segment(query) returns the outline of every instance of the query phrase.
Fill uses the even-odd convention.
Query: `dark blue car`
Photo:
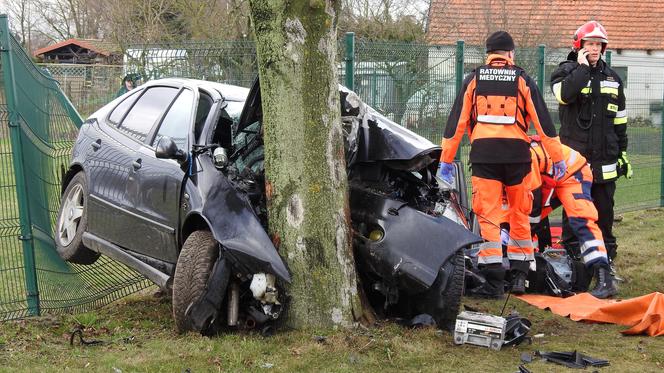
[[[205,81],[182,79],[154,80],[126,93],[91,115],[81,128],[62,187],[62,202],[57,221],[56,242],[60,257],[73,263],[92,264],[102,253],[128,265],[173,294],[173,312],[177,331],[195,330],[208,334],[225,327],[255,327],[279,318],[285,299],[281,286],[292,279],[266,232],[267,220],[264,191],[262,125],[259,83],[251,89]],[[441,148],[394,123],[364,104],[353,92],[340,88],[342,120],[346,131],[346,149],[356,261],[366,292],[378,314],[407,316],[427,312],[442,326],[455,319],[462,291],[464,270],[462,248],[481,240],[467,230],[466,216],[451,200],[466,204],[465,185],[457,185],[457,191],[442,188],[434,176]],[[457,180],[463,180],[460,167]]]

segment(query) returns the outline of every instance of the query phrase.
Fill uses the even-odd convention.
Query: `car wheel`
[[[183,333],[193,329],[193,325],[186,315],[186,311],[192,304],[200,299],[204,292],[215,262],[219,254],[219,247],[217,242],[210,231],[202,230],[193,232],[186,240],[179,255],[176,267],[173,282],[173,295],[172,299],[173,313],[177,333]]]
[[[89,265],[93,263],[99,258],[100,254],[87,248],[82,241],[82,236],[87,227],[87,209],[88,193],[85,175],[83,172],[78,172],[71,180],[67,186],[63,194],[56,224],[55,239],[56,249],[61,258],[72,263]]]
[[[433,317],[439,328],[447,330],[453,330],[455,321],[459,311],[464,286],[465,268],[463,250],[459,250],[440,268],[438,276],[432,286],[425,294],[420,312],[427,313]]]

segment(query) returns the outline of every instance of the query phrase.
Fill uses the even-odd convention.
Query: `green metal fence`
[[[121,85],[125,69],[122,65],[96,65],[74,64],[39,64],[43,71],[49,74],[58,82],[62,91],[69,99],[78,112],[86,116],[107,103],[115,96]]]
[[[0,40],[1,48],[0,71],[0,135],[0,256],[0,319],[19,318],[44,312],[82,310],[100,304],[105,304],[151,284],[137,273],[118,263],[103,257],[92,266],[72,265],[61,260],[54,247],[54,223],[60,203],[60,181],[70,159],[70,150],[82,120],[57,83],[49,74],[33,65],[30,59],[8,31],[6,16],[0,16]]]
[[[84,309],[107,302],[147,286],[148,282],[125,267],[103,257],[93,266],[73,266],[60,261],[53,249],[52,223],[58,208],[60,178],[80,119],[61,91],[85,117],[115,97],[125,74],[138,73],[145,80],[172,76],[212,80],[249,87],[257,74],[254,43],[243,41],[197,42],[151,45],[133,45],[126,51],[123,66],[48,64],[35,69],[4,29],[2,33],[2,81],[0,95],[0,200],[3,209],[0,218],[0,319],[20,317],[43,310]],[[450,46],[439,46],[357,40],[350,33],[339,41],[338,65],[340,82],[354,89],[366,102],[391,119],[436,143],[440,141],[447,117],[465,74],[484,62],[485,54],[482,47],[465,45],[462,41]],[[662,110],[664,103],[664,76],[654,77],[646,65],[660,64],[664,72],[664,61],[634,59],[627,65],[623,56],[614,55],[610,58],[615,68],[626,77],[629,119],[629,150],[635,173],[634,180],[620,179],[616,199],[616,209],[620,211],[663,205]],[[538,47],[517,49],[516,60],[539,84],[554,121],[558,121],[558,105],[549,88],[549,75],[559,62],[565,59],[567,52]],[[469,149],[467,139],[460,150],[459,157],[466,162]],[[7,65],[13,57],[14,67]]]

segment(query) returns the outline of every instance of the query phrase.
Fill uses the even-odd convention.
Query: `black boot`
[[[618,291],[615,285],[614,281],[614,277],[608,265],[606,264],[596,264],[594,267],[593,265],[595,285],[590,293],[595,297],[601,299],[605,299],[616,295]]]
[[[526,286],[527,274],[529,272],[529,268],[530,262],[518,260],[510,260],[511,291],[512,294],[519,295],[524,294],[526,290]]]
[[[617,255],[617,251],[618,247],[617,243],[615,243],[605,242],[608,257],[610,262],[614,261]]]
[[[525,272],[519,271],[513,271],[512,278],[512,284],[511,293],[516,295],[520,295],[525,293],[526,287],[526,278],[527,276]]]
[[[501,264],[493,264],[482,267],[479,274],[484,277],[485,281],[481,286],[470,290],[470,295],[476,297],[482,298],[499,299],[504,296],[504,288],[505,270],[503,269]]]

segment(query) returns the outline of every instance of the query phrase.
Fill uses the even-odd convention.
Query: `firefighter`
[[[595,21],[591,21],[578,28],[573,37],[573,50],[552,74],[551,79],[553,93],[559,103],[559,114],[561,123],[560,136],[562,143],[576,150],[589,161],[594,180],[591,190],[592,200],[598,212],[598,224],[602,232],[610,260],[614,259],[617,253],[617,243],[612,231],[614,216],[614,196],[617,178],[622,175],[629,179],[633,174],[631,165],[627,156],[627,115],[623,82],[616,72],[609,67],[601,58],[608,44],[608,36],[602,25]],[[563,243],[570,252],[578,254],[579,243],[574,236],[571,228],[564,215],[563,236]]]
[[[578,152],[565,145],[562,146],[563,154],[567,167],[565,175],[556,181],[553,177],[552,170],[552,160],[542,145],[538,136],[531,136],[532,171],[528,178],[531,190],[533,190],[533,207],[530,215],[531,223],[535,225],[557,207],[562,205],[567,215],[570,225],[575,236],[580,243],[583,263],[592,274],[596,283],[590,293],[597,298],[604,299],[618,294],[614,279],[610,271],[600,271],[600,268],[608,268],[609,264],[601,230],[597,225],[598,214],[592,202],[591,191],[593,176],[585,158]]]
[[[454,167],[452,162],[464,132],[468,129],[471,145],[469,161],[472,165],[473,208],[478,219],[482,236],[485,240],[478,255],[478,266],[487,281],[474,295],[486,297],[502,297],[504,290],[505,271],[502,265],[502,251],[499,225],[502,218],[502,191],[505,187],[509,209],[507,213],[512,235],[507,246],[507,256],[510,262],[512,292],[518,294],[525,292],[525,282],[530,263],[534,258],[528,215],[531,209],[531,193],[523,181],[531,169],[530,142],[527,134],[529,123],[533,123],[547,150],[555,162],[553,166],[557,177],[565,173],[565,163],[562,158],[561,146],[544,101],[533,80],[520,68],[514,65],[514,41],[506,31],[498,31],[489,36],[486,42],[487,64],[476,69],[465,78],[462,89],[456,99],[448,119],[442,143],[443,152],[440,159],[439,176],[447,183],[454,184]]]

